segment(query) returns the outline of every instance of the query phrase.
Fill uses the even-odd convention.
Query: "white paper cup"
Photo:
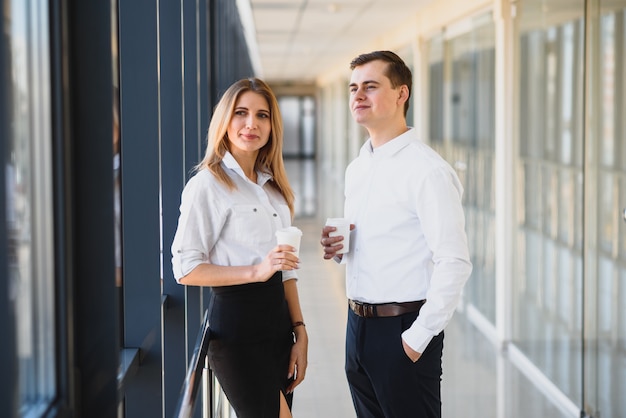
[[[345,218],[328,218],[325,225],[336,227],[336,231],[330,232],[329,237],[342,236],[345,238],[337,244],[342,243],[343,247],[341,250],[337,251],[337,254],[343,254],[349,252],[350,239],[350,221]]]
[[[302,231],[296,227],[293,226],[277,230],[275,234],[277,239],[277,245],[289,245],[295,248],[297,250],[293,253],[297,256],[299,256],[299,251],[302,234]]]

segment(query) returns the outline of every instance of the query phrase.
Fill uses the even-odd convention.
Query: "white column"
[[[496,297],[496,330],[499,343],[504,344],[511,340],[512,314],[512,282],[515,273],[513,256],[515,245],[515,177],[516,165],[515,152],[517,143],[514,110],[518,95],[516,94],[515,37],[514,18],[516,7],[510,0],[494,0],[495,39],[496,43],[495,50],[496,59],[495,82],[495,213]]]
[[[495,174],[495,233],[496,313],[496,338],[503,349],[512,338],[512,316],[513,302],[512,285],[515,273],[513,256],[515,247],[516,224],[515,219],[515,181],[516,163],[515,152],[517,143],[514,110],[518,95],[516,93],[516,57],[514,19],[516,7],[510,0],[494,0],[495,46]],[[498,416],[506,416],[507,385],[498,384],[497,402]],[[497,373],[499,382],[506,382],[506,372],[502,362],[498,362]]]

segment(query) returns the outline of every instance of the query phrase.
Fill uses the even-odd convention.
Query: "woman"
[[[282,123],[276,98],[268,86],[257,78],[237,81],[226,91],[215,109],[209,128],[206,154],[182,193],[178,227],[172,246],[174,276],[180,284],[212,287],[209,309],[211,336],[208,355],[209,363],[238,417],[291,417],[291,403],[294,389],[304,378],[307,365],[308,336],[305,329],[296,285],[298,260],[291,246],[275,244],[275,230],[291,225],[294,209],[294,194],[288,182],[282,158]]]

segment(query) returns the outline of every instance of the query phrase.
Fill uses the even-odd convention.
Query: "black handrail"
[[[203,368],[207,354],[210,335],[210,331],[208,315],[208,310],[205,311],[202,326],[198,334],[192,357],[190,361],[185,380],[181,390],[177,407],[174,418],[191,418],[194,413],[198,394],[202,381]],[[208,379],[210,385],[212,385],[211,379]],[[212,407],[210,407],[212,417]]]

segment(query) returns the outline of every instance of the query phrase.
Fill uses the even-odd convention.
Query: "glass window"
[[[482,313],[495,326],[495,200],[494,196],[495,106],[495,32],[491,13],[485,13],[463,23],[464,31],[455,31],[455,36],[438,35],[429,40],[428,48],[429,104],[429,143],[448,160],[456,170],[465,190],[463,195],[468,239],[473,267],[472,274],[465,288],[468,301]]]
[[[582,404],[579,380],[582,370],[580,343],[582,336],[582,247],[583,217],[582,204],[583,96],[584,0],[573,1],[568,4],[542,0],[530,0],[519,8],[519,101],[517,105],[519,122],[518,172],[515,177],[519,188],[517,207],[519,227],[517,234],[517,247],[520,251],[513,280],[513,340],[529,359],[567,396],[578,405]]]
[[[431,143],[442,143],[444,138],[444,62],[443,39],[443,35],[438,35],[430,39],[428,46],[428,60],[429,58],[428,71],[429,101],[428,107],[429,117],[428,119],[429,139]]]
[[[56,370],[55,333],[53,223],[51,145],[51,125],[48,2],[33,0],[29,1],[11,1],[9,6],[11,58],[11,65],[13,110],[8,149],[9,154],[7,171],[9,249],[11,248],[9,272],[10,287],[14,298],[16,325],[16,351],[18,359],[18,388],[20,400],[20,415],[32,414],[36,415],[50,403],[56,392]]]
[[[590,195],[586,196],[588,217],[594,217],[597,228],[595,239],[595,252],[586,263],[594,269],[585,269],[587,289],[597,297],[595,304],[586,308],[586,317],[594,320],[593,337],[598,349],[594,356],[588,356],[588,390],[585,394],[590,403],[595,405],[603,416],[616,416],[623,412],[626,405],[622,395],[626,389],[626,312],[623,301],[626,287],[624,268],[626,260],[626,224],[623,218],[623,212],[626,207],[626,166],[624,162],[626,143],[625,101],[626,85],[626,0],[600,1],[601,7],[597,29],[589,42],[592,56],[596,58],[590,76],[591,91],[590,95],[592,114],[588,119],[590,123],[588,149],[597,150],[597,155],[589,155],[587,159],[597,176],[585,191]]]

